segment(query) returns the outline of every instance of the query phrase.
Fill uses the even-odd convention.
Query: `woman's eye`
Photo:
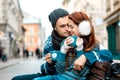
[[[73,28],[73,26],[70,27]]]
[[[73,28],[73,25],[69,25],[69,27]]]

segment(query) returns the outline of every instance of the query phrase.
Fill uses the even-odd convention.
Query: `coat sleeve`
[[[42,64],[40,70],[41,68],[41,72],[43,76],[48,75],[55,75],[56,73],[56,71],[54,65],[50,65],[49,63],[45,62],[46,63]]]
[[[111,61],[113,60],[113,57],[111,51],[110,51],[106,49],[107,50],[100,50],[100,57],[102,61],[102,62]]]
[[[90,65],[91,65],[95,62],[97,61],[102,62],[112,61],[113,59],[112,54],[109,50],[105,49],[107,50],[101,50],[93,51],[95,50],[91,51],[90,51],[86,53],[84,53],[85,57],[86,57],[89,64]]]
[[[59,73],[64,73],[66,65],[66,54],[60,52],[55,66],[56,68],[56,72]]]
[[[90,53],[86,53],[84,54],[86,57],[89,65],[92,65],[95,61],[96,63],[97,59],[93,53],[91,51]]]
[[[93,63],[97,61],[97,59],[95,55],[94,55],[92,51],[88,52],[81,51],[77,51],[77,56],[80,57],[83,53],[87,59],[87,63],[88,65],[92,65]]]
[[[53,44],[52,43],[51,36],[49,36],[45,42],[44,44],[43,55],[45,55],[51,51],[54,50]]]

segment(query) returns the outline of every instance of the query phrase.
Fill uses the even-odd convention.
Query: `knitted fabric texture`
[[[62,42],[65,38],[60,37],[58,33],[54,30],[53,30],[51,35],[52,39],[52,42],[55,50],[60,50],[60,46]]]

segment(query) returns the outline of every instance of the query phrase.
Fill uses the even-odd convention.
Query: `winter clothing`
[[[49,14],[49,20],[51,23],[53,28],[55,28],[57,20],[61,17],[67,16],[69,14],[66,10],[58,8],[58,9],[55,10]]]
[[[52,65],[47,64],[49,63],[44,64],[41,66],[41,70],[43,70],[42,73],[43,77],[39,77],[32,80],[69,80],[67,79],[72,80],[76,80],[72,77],[77,78],[77,80],[86,80],[87,76],[87,75],[90,71],[90,69],[92,66],[96,61],[103,62],[111,61],[113,60],[111,52],[105,49],[100,50],[100,48],[95,46],[94,46],[96,41],[95,40],[94,38],[94,30],[91,31],[93,31],[90,35],[92,34],[93,36],[93,38],[91,40],[94,42],[90,45],[85,45],[88,43],[86,42],[90,43],[90,41],[87,41],[89,37],[84,39],[86,39],[85,43],[83,40],[80,44],[75,44],[77,43],[75,39],[77,38],[75,37],[73,37],[73,43],[69,44],[71,45],[75,48],[72,48],[68,49],[68,46],[66,46],[65,40],[62,39],[63,41],[61,45],[62,45],[60,50],[60,52],[56,53],[57,55],[57,59],[56,57],[57,61],[52,63],[55,63]],[[84,55],[85,56],[87,60],[85,64],[83,69],[79,71],[73,69],[73,65],[75,60],[81,56],[82,55]],[[89,22],[89,18],[85,19],[87,17],[84,17],[81,13],[77,12],[79,13],[72,14],[68,17],[71,18],[78,26],[79,24],[80,23],[85,20],[87,21],[88,20]],[[54,43],[57,44],[57,39],[56,42],[54,42],[51,48],[54,48],[55,50]],[[83,46],[83,42],[82,44],[83,41],[85,46],[84,50],[81,50],[84,48],[80,46]],[[88,35],[86,36],[88,36],[90,32],[88,32],[85,34],[85,38],[87,33]],[[47,51],[49,52],[52,50],[47,48]],[[53,28],[55,27],[54,23],[51,22],[53,26]],[[79,46],[80,47],[79,49],[75,49]],[[89,48],[88,50],[89,46],[91,46],[90,49]],[[52,39],[53,41],[53,37],[52,35]],[[78,75],[78,76],[76,75],[77,73]],[[60,40],[59,42],[61,43]],[[59,43],[58,45],[60,45]],[[83,16],[80,16],[81,15]],[[88,25],[87,26],[88,28]],[[59,41],[59,38],[58,39]],[[64,48],[66,49],[63,49]],[[87,51],[84,51],[85,50]]]
[[[10,80],[31,80],[37,77],[43,76],[39,73],[35,74],[29,74],[16,76]]]
[[[51,36],[49,36],[45,42],[44,45],[43,55],[45,55],[50,52],[50,51],[55,50],[52,42]]]
[[[66,38],[61,38],[55,30],[53,30],[51,36],[50,35],[46,41],[45,41],[43,54],[45,55],[51,51],[56,50],[60,50],[60,46],[63,39],[64,39]]]
[[[76,48],[77,47],[76,42],[77,36],[69,36],[71,37],[73,42],[68,46],[72,46]]]
[[[89,22],[84,20],[85,21],[81,21],[83,22],[79,23],[78,28],[79,26],[79,32],[82,36],[86,36],[90,34],[91,32],[91,27],[89,26],[91,26]]]
[[[86,56],[87,60],[86,64],[84,65],[88,67],[86,68],[85,66],[85,70],[88,72],[84,74],[82,74],[80,71],[80,74],[85,75],[84,76],[79,79],[82,80],[86,80],[86,75],[88,73],[89,73],[91,67],[93,63],[95,63],[97,61],[105,62],[107,61],[111,61],[113,60],[111,52],[106,49],[102,48],[103,49],[96,47],[91,51],[87,52],[85,52],[82,50],[78,51],[74,49],[75,54],[76,53],[73,59],[71,56],[71,53],[74,53],[72,52],[69,54],[69,58],[67,62],[68,62],[67,69],[69,70],[72,66],[72,65],[75,60],[76,59],[82,55],[82,54]],[[63,53],[60,52],[57,57],[57,61],[52,67],[48,64],[44,65],[44,68],[40,69],[42,70],[46,69],[44,70],[48,73],[44,73],[45,76],[45,74],[49,76],[46,76],[40,77],[33,79],[36,80],[51,80],[49,79],[54,80],[62,80],[60,79],[64,80],[68,80],[63,77],[67,76],[65,75],[66,73],[70,74],[74,74],[70,71],[66,72],[66,55],[67,54]],[[70,80],[70,78],[68,75],[67,78],[68,76]],[[49,73],[51,75],[48,75]],[[72,51],[72,49],[70,50]]]
[[[60,50],[60,48],[61,42],[66,38],[64,37],[60,37],[58,33],[57,34],[56,30],[53,30],[51,36],[53,45],[55,49],[56,50]]]
[[[83,50],[79,51],[77,51],[76,58],[75,59],[72,59],[72,62],[71,61],[71,59],[69,59],[69,62],[71,63],[78,57],[83,54],[86,56],[87,60],[86,66],[88,66],[87,69],[87,70],[89,74],[90,66],[92,66],[93,63],[97,61],[102,60],[103,62],[106,61],[112,61],[112,57],[111,53],[107,50],[99,50],[98,48],[94,48],[94,50],[86,53],[85,54]],[[56,73],[53,75],[54,74],[51,75],[40,77],[33,79],[36,80],[68,80],[65,78],[63,78],[67,76],[65,75],[66,73],[71,75],[74,73],[71,73],[71,70],[69,73],[69,69],[68,72],[65,70],[66,58],[65,60],[66,56],[66,55],[62,53],[60,53],[58,57],[58,60],[54,66],[55,69],[50,69],[49,68],[50,67],[46,67],[50,70],[53,70],[52,72]],[[86,80],[86,76],[82,77],[81,76],[80,80]],[[98,56],[98,58],[94,55],[93,51],[95,51]],[[69,65],[68,69],[71,68],[71,66],[69,66],[73,64],[70,64]],[[66,77],[70,79],[70,76],[68,76]],[[100,51],[100,55],[99,53]]]

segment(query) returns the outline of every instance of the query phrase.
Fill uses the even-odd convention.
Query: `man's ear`
[[[89,35],[91,32],[91,26],[89,22],[90,21],[83,20],[85,21],[80,22],[78,26],[79,27],[79,31],[80,35],[85,36]]]

